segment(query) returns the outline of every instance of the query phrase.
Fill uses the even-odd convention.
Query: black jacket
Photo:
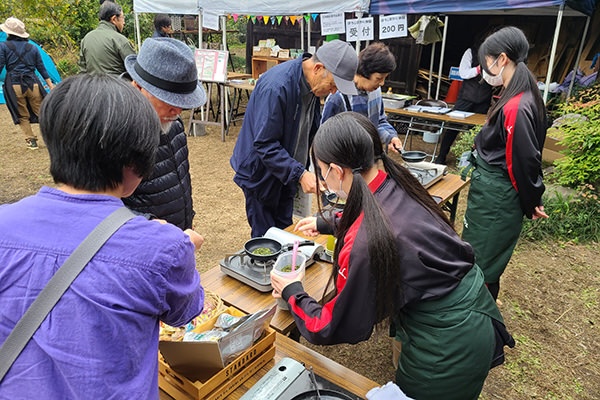
[[[191,182],[189,166],[187,140],[182,120],[174,121],[168,133],[161,134],[159,147],[157,153],[154,170],[149,178],[142,181],[132,196],[123,199],[126,206],[139,213],[151,214],[183,229],[192,228],[192,222],[194,214],[192,201]]]

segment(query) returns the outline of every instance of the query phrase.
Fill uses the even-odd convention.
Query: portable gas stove
[[[258,261],[249,257],[244,250],[242,250],[232,255],[228,256],[220,261],[220,268],[222,272],[262,292],[270,292],[272,289],[270,278],[270,272],[276,259],[265,261]],[[302,241],[306,239],[278,228],[272,227],[265,233],[264,237],[276,240],[283,246],[292,243],[296,240]],[[324,259],[325,254],[323,246],[315,243],[314,245],[306,245],[298,248],[307,257],[306,266],[307,268],[316,261]]]
[[[311,367],[307,368],[296,360],[286,357],[281,360],[270,370],[247,392],[242,396],[240,400],[251,400],[255,399],[272,400],[291,400],[312,399],[333,400],[337,399],[352,400],[357,400],[361,399],[360,397],[318,375],[314,374]]]
[[[437,182],[441,179],[448,173],[447,167],[445,165],[435,164],[436,163],[421,161],[423,162],[406,163],[406,167],[417,180],[422,184],[424,188],[428,188]]]

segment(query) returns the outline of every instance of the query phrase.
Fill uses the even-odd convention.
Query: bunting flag
[[[289,16],[285,16],[284,19],[287,25],[288,22],[289,24],[290,17]]]
[[[310,19],[311,18],[309,14],[305,14],[307,15],[304,15],[304,20],[307,22],[305,23],[309,23]]]
[[[270,16],[263,16],[263,21],[265,25],[267,25],[270,19]]]
[[[271,24],[274,25],[276,21],[276,17],[274,16],[272,16],[271,19]]]
[[[256,23],[256,17],[254,16],[250,16],[250,18],[255,25]]]
[[[318,14],[317,13],[313,13],[312,15],[311,13],[311,16],[314,22],[315,20],[316,22],[316,18],[318,17]]]
[[[298,16],[289,16],[290,21],[291,19],[292,25],[296,25],[295,24],[297,17]]]
[[[263,20],[263,16],[256,16],[256,17],[259,22]]]
[[[239,16],[238,14],[234,14],[232,15],[234,22],[237,22],[239,17]]]

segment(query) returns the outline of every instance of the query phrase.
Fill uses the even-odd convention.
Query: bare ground
[[[490,372],[481,399],[600,399],[600,310],[600,250],[598,245],[581,245],[548,242],[544,243],[523,242],[519,244],[503,278],[500,298],[503,303],[500,307],[509,329],[517,341],[517,347],[507,350],[506,363]],[[233,173],[228,162],[239,130],[239,126],[234,127],[224,142],[220,141],[220,132],[210,127],[207,135],[189,138],[190,157],[196,215],[194,227],[206,237],[206,242],[197,256],[198,269],[201,273],[215,266],[224,255],[240,249],[251,233],[245,218],[243,194],[232,181]],[[0,204],[12,202],[36,192],[41,185],[53,185],[48,170],[48,153],[42,141],[40,150],[32,151],[27,149],[20,129],[13,125],[5,105],[0,108]],[[382,384],[394,379],[389,338],[380,334],[359,345],[311,346],[336,361]],[[460,219],[466,197],[463,193],[459,210]]]

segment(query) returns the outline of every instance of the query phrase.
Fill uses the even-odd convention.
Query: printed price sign
[[[397,14],[395,15],[390,15],[386,16],[380,15],[379,20],[380,31],[379,34],[379,39],[384,39],[400,37],[405,37],[408,35],[407,26],[407,14]]]
[[[346,41],[353,42],[367,40],[374,40],[374,26],[373,17],[368,18],[352,19],[346,20]]]

